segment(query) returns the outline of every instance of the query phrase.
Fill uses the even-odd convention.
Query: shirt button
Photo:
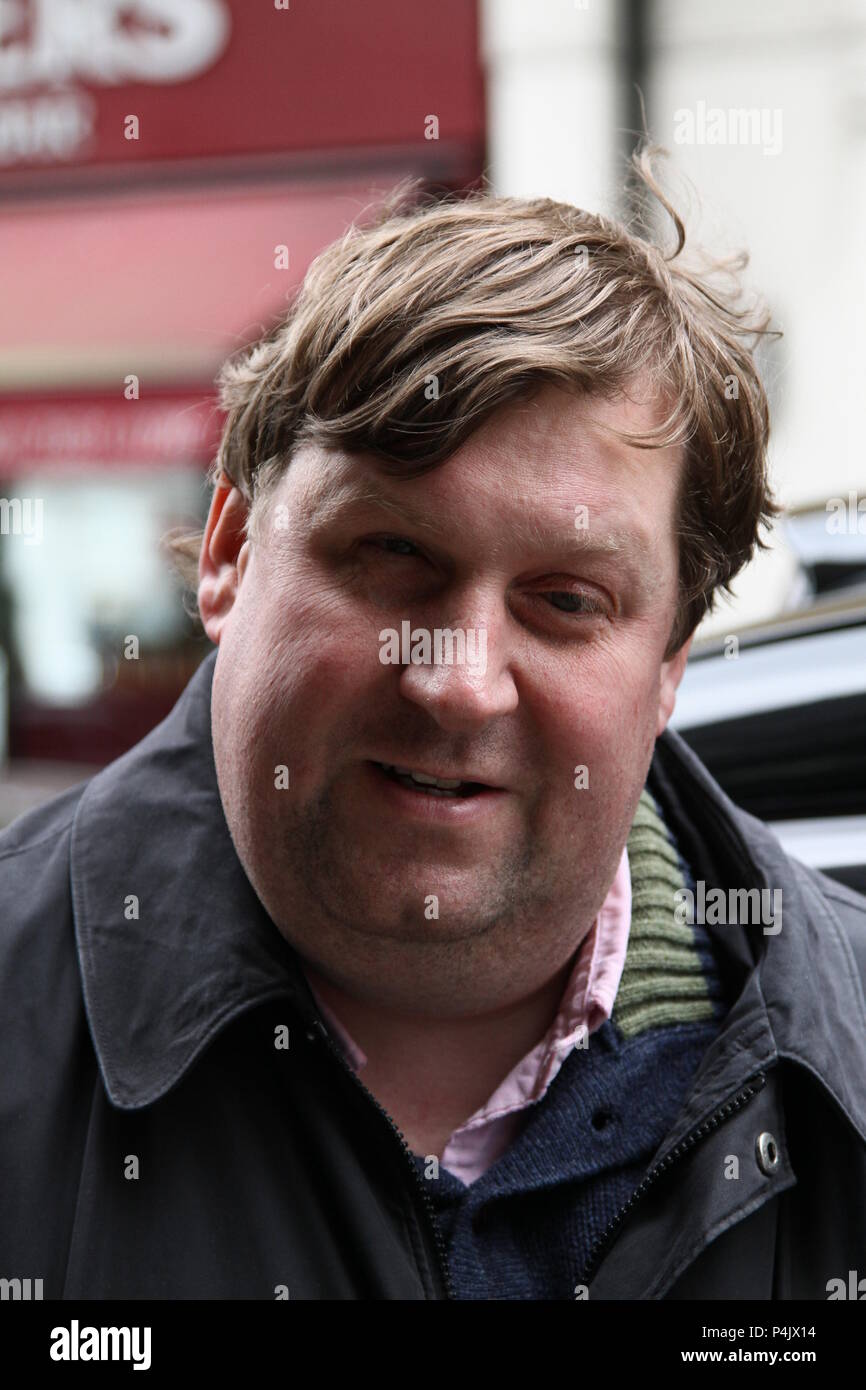
[[[773,1135],[765,1131],[758,1136],[756,1143],[756,1155],[758,1164],[763,1173],[769,1175],[776,1171],[780,1163],[780,1155],[777,1143]]]

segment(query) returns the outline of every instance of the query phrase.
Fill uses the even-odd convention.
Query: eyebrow
[[[616,529],[599,532],[593,530],[590,510],[590,526],[580,529],[575,527],[573,516],[565,512],[562,527],[545,526],[529,512],[517,516],[502,541],[494,542],[489,551],[491,558],[498,562],[508,548],[516,544],[528,550],[538,549],[580,555],[598,554],[627,560],[643,586],[651,587],[650,555],[640,540],[632,533]],[[317,484],[307,520],[310,528],[323,528],[348,518],[355,512],[370,508],[383,511],[427,536],[431,543],[448,544],[453,538],[453,528],[443,526],[408,501],[404,503],[383,492],[372,480],[329,477]],[[528,509],[534,500],[528,496],[525,500]]]

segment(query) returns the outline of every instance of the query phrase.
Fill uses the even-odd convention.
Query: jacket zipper
[[[766,1075],[761,1070],[753,1077],[732,1097],[718,1108],[711,1116],[696,1127],[647,1173],[628,1201],[616,1215],[591,1248],[586,1265],[578,1282],[588,1287],[598,1268],[623,1223],[660,1175],[667,1172],[681,1157],[744,1105],[766,1085]]]
[[[455,1298],[446,1249],[437,1221],[433,1205],[415,1165],[413,1157],[405,1138],[391,1116],[363,1083],[357,1074],[347,1061],[340,1048],[336,1045],[322,1022],[314,1018],[313,1025],[343,1068],[386,1120],[399,1140],[421,1197],[423,1206],[434,1238],[438,1259],[440,1281],[444,1285],[447,1300]]]

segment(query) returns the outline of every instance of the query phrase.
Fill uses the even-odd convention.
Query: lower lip
[[[425,822],[455,825],[477,820],[496,811],[507,794],[504,789],[490,789],[465,797],[442,797],[410,789],[385,773],[377,763],[367,762],[365,766],[369,780],[380,798],[391,805],[405,817],[413,817]]]

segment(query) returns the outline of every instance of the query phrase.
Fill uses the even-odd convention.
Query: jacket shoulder
[[[829,902],[843,926],[847,940],[855,957],[863,986],[866,992],[866,896],[816,870],[808,870],[824,898]]]
[[[50,962],[74,949],[69,868],[71,833],[76,808],[88,782],[82,782],[20,816],[0,832],[0,996],[21,987],[32,997],[38,980],[50,970]],[[36,971],[28,981],[27,971]]]
[[[768,882],[783,885],[789,880],[807,894],[817,909],[829,914],[841,928],[844,940],[851,952],[862,990],[866,996],[866,896],[832,878],[820,870],[807,864],[787,852],[772,827],[730,801],[716,784],[710,783],[714,790],[714,798],[727,812],[728,818],[739,835],[743,848],[764,871]],[[698,764],[707,779],[706,770]],[[697,762],[689,750],[688,756]]]
[[[844,939],[851,951],[866,1003],[866,897],[855,890],[841,883],[819,870],[803,863],[792,856],[786,856],[789,867],[801,881],[805,880],[822,901],[822,905],[842,928]]]
[[[32,1061],[47,1054],[49,1034],[62,1049],[61,1038],[78,1025],[82,999],[70,880],[70,844],[75,810],[87,783],[81,783],[22,815],[0,832],[0,1033],[6,1054],[27,1072]],[[0,1097],[4,1096],[12,1080],[9,1074],[0,1077]],[[39,1027],[39,1020],[51,1020],[50,1026]]]
[[[7,858],[36,849],[50,841],[69,833],[78,803],[91,779],[85,779],[19,816],[0,830],[0,865]]]
[[[0,1261],[3,1271],[44,1276],[46,1297],[62,1297],[74,1208],[97,1068],[86,1021],[75,937],[70,884],[70,844],[75,811],[86,784],[81,783],[22,815],[0,832],[0,1043],[4,1064],[0,1070],[0,1168],[5,1176],[0,1188]]]
[[[810,871],[817,881],[823,895],[829,898],[846,911],[853,913],[854,917],[862,923],[866,922],[866,897],[858,891],[836,880],[819,870],[814,869]]]

